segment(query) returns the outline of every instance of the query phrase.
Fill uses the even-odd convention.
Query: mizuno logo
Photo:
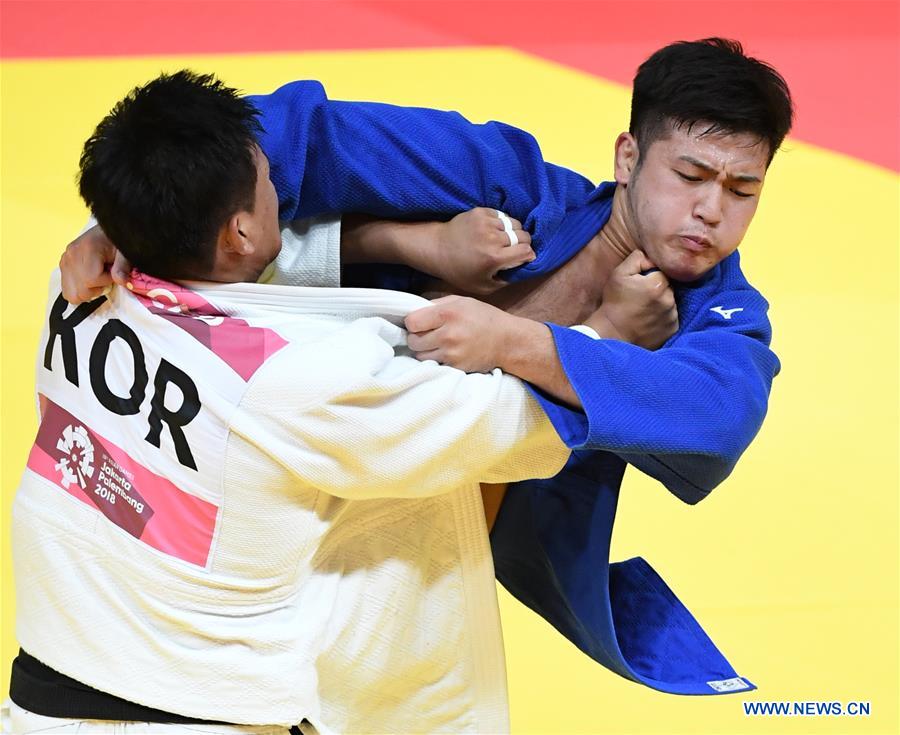
[[[741,308],[726,309],[721,306],[715,306],[710,309],[710,311],[720,314],[725,320],[730,320],[734,313],[743,311],[745,309]]]

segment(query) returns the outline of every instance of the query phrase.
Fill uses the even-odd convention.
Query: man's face
[[[756,211],[766,171],[769,145],[750,134],[698,134],[708,127],[699,122],[690,133],[673,127],[667,137],[656,140],[645,150],[639,164],[629,171],[620,159],[621,136],[617,146],[616,175],[620,184],[626,184],[627,217],[631,231],[646,254],[668,278],[685,282],[696,280],[737,249]]]

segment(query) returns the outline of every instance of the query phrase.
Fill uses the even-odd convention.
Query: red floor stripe
[[[80,0],[2,0],[0,55],[7,58],[249,52],[366,48],[391,48],[485,44],[511,46],[627,85],[638,63],[652,50],[674,39],[719,35],[740,38],[749,52],[773,63],[784,73],[794,92],[799,113],[794,133],[798,138],[900,171],[900,51],[900,5],[895,1],[840,0],[811,2],[806,0],[765,1],[647,0],[605,2],[562,0],[555,2],[478,2],[467,0],[436,2],[386,0],[366,2],[307,0],[299,3],[274,0],[192,0],[187,2]]]
[[[408,21],[390,7],[392,3],[307,0],[292,2],[285,0],[189,0],[169,3],[163,0],[1,0],[3,21],[0,38],[3,58],[147,55],[253,52],[391,47],[439,46],[466,43],[466,39],[440,30],[440,23]]]

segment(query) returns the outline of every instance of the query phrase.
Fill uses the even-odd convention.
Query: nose
[[[710,182],[708,186],[700,187],[699,195],[694,207],[694,216],[709,226],[713,226],[721,222],[722,216],[723,192],[721,186],[716,182]]]

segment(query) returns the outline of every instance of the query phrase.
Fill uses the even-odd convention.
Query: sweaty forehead
[[[654,142],[648,155],[655,154],[668,163],[680,162],[725,173],[729,175],[740,174],[763,178],[768,162],[768,142],[751,133],[714,132],[704,134],[706,127],[701,123],[688,130],[676,128],[670,131],[669,135]]]

